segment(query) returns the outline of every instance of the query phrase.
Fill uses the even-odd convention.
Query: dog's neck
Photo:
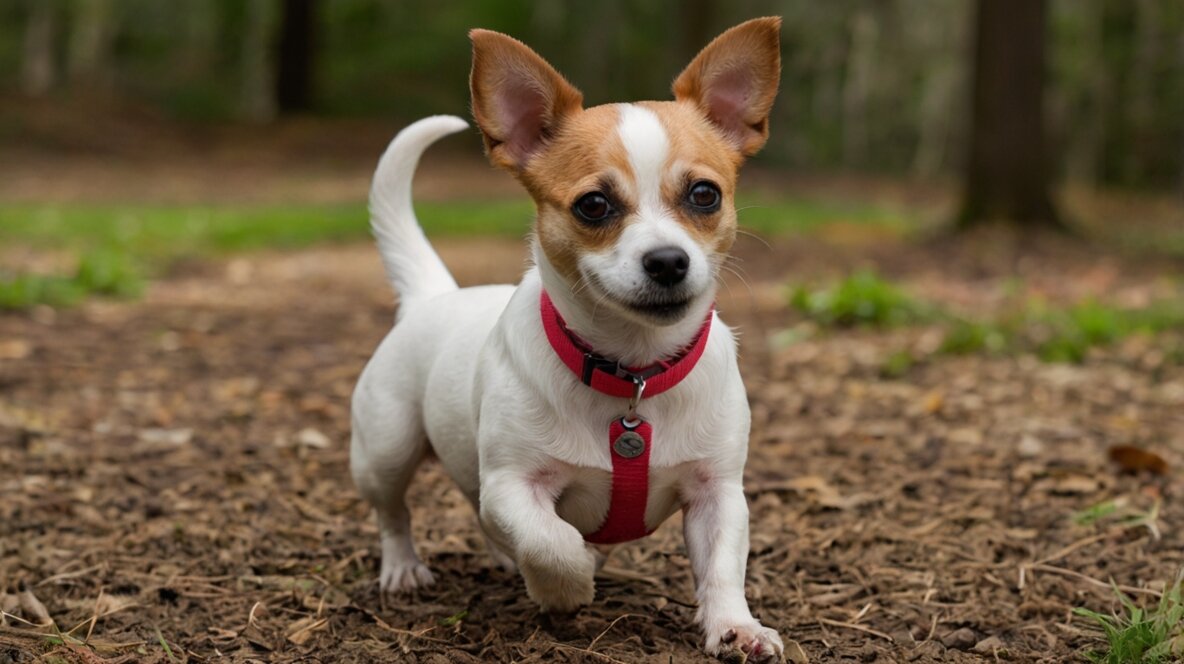
[[[705,294],[692,303],[686,315],[678,321],[666,326],[648,325],[624,317],[586,288],[573,290],[549,262],[536,242],[532,248],[534,259],[542,284],[569,329],[590,346],[597,354],[620,362],[625,366],[642,367],[673,357],[693,342],[713,302],[714,292]]]

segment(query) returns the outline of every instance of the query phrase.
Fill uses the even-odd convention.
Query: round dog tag
[[[614,442],[612,447],[614,452],[623,458],[632,459],[642,454],[645,449],[645,441],[642,436],[633,431],[624,431]]]

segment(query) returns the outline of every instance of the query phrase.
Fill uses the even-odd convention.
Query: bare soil
[[[26,583],[57,625],[51,630],[9,618],[0,631],[0,661],[126,661],[701,662],[691,575],[677,517],[646,540],[620,547],[599,580],[596,602],[571,618],[540,617],[517,577],[495,570],[484,552],[471,510],[438,467],[427,465],[413,486],[411,499],[419,551],[436,573],[437,585],[406,598],[384,601],[376,591],[377,531],[348,474],[349,397],[355,378],[392,321],[394,306],[372,246],[253,255],[199,264],[152,285],[144,300],[0,316],[0,588]],[[904,347],[924,355],[941,337],[935,329],[824,332],[785,347],[770,340],[796,320],[785,304],[783,285],[870,264],[919,295],[977,312],[997,306],[1013,273],[1055,302],[1093,295],[1133,301],[1153,297],[1180,265],[1114,256],[1055,237],[1020,250],[1009,239],[986,236],[924,248],[884,238],[784,239],[769,248],[747,239],[737,249],[748,284],[731,278],[720,299],[723,317],[738,328],[754,421],[746,483],[752,511],[748,592],[754,612],[817,662],[1074,662],[1101,642],[1072,608],[1115,609],[1112,581],[1148,602],[1184,564],[1180,473],[1184,463],[1184,370],[1155,339],[1135,338],[1094,354],[1081,366],[1043,364],[1031,357],[931,357],[895,380],[879,371],[885,358]],[[441,250],[463,283],[514,280],[526,259],[522,244],[496,240],[449,240]],[[1071,515],[1104,500],[1124,500],[1131,510],[1160,509],[1152,525],[1075,524]],[[1122,473],[1106,456],[1116,443],[1146,447],[1168,461],[1167,475]],[[9,606],[10,612],[30,620],[36,611]]]

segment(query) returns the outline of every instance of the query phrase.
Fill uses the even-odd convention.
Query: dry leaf
[[[139,431],[138,436],[139,440],[144,443],[150,445],[166,447],[178,447],[187,444],[192,438],[193,430],[188,428],[176,429],[150,428]]]
[[[1141,472],[1146,471],[1158,475],[1165,475],[1168,470],[1168,464],[1162,457],[1155,453],[1132,445],[1117,445],[1109,447],[1109,459],[1126,472]]]
[[[0,341],[0,360],[21,360],[27,358],[32,352],[32,345],[26,341],[21,339],[6,339]]]
[[[1052,478],[1046,482],[1041,482],[1043,488],[1053,494],[1060,495],[1070,495],[1093,494],[1101,488],[1101,482],[1095,478],[1082,475],[1068,475]]]
[[[789,640],[785,643],[783,656],[785,660],[791,664],[808,664],[809,660],[801,647],[796,641]]]
[[[44,605],[32,592],[22,580],[19,587],[19,592],[18,596],[20,608],[26,619],[39,625],[48,625],[54,623],[48,611]]]
[[[327,449],[331,443],[330,439],[326,435],[315,429],[311,428],[304,428],[297,433],[296,437],[296,441],[298,445],[319,449]]]
[[[328,618],[305,617],[291,624],[287,631],[287,639],[294,644],[299,645],[303,645],[312,636],[313,632],[323,628],[328,622]]]

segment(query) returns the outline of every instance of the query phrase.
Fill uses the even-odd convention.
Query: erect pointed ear
[[[747,21],[724,32],[701,51],[675,80],[673,90],[676,100],[694,103],[718,127],[741,154],[751,156],[761,149],[768,137],[768,118],[777,92],[780,75],[780,59],[779,36],[781,21],[780,17],[766,17]]]
[[[524,44],[506,35],[488,30],[475,29],[470,32],[473,49],[473,60],[470,84],[474,117],[483,135],[489,157],[494,164],[513,170],[521,170],[562,123],[566,116],[581,109],[583,96],[540,56]]]

